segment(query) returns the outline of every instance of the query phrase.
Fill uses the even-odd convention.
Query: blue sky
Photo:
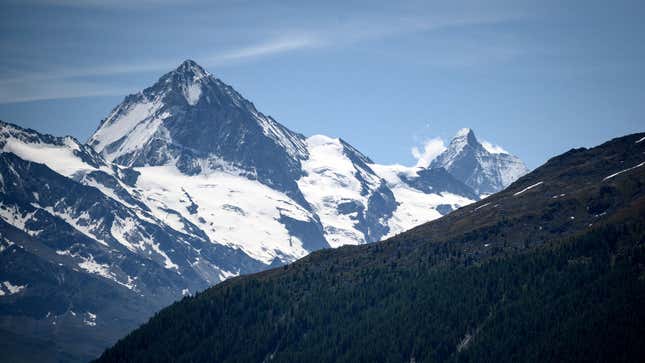
[[[84,141],[106,114],[128,94],[139,91],[186,59],[193,59],[219,78],[235,87],[261,110],[296,131],[309,135],[320,133],[344,138],[379,163],[416,164],[412,149],[435,148],[437,137],[447,140],[461,127],[473,128],[479,138],[500,145],[535,167],[554,155],[574,147],[594,145],[613,137],[645,130],[645,1],[368,1],[265,1],[85,0],[0,0],[0,119],[57,135],[70,134]]]

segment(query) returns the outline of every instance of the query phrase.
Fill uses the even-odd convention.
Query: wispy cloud
[[[108,1],[98,0],[7,0],[7,2],[24,5],[34,5],[71,8],[102,8],[106,9],[113,8],[137,8],[157,6],[185,4],[191,0],[139,0],[135,1],[127,0],[112,0]]]
[[[424,32],[455,27],[494,23],[514,18],[518,14],[460,14],[456,16],[440,16],[421,14],[405,15],[382,14],[352,17],[350,21],[327,24],[314,24],[304,27],[284,27],[268,28],[264,25],[257,28],[250,37],[233,32],[229,34],[230,39],[245,38],[247,42],[255,37],[259,41],[233,48],[205,49],[202,54],[190,54],[190,57],[206,67],[225,66],[298,51],[351,46],[356,43],[417,32]],[[119,87],[105,86],[105,79],[98,78],[136,73],[165,72],[179,64],[183,59],[177,58],[149,59],[130,62],[68,67],[51,67],[46,63],[42,64],[43,68],[33,67],[28,70],[0,73],[0,103],[16,102],[20,100],[30,100],[62,98],[66,95],[82,96],[85,91],[87,95],[108,94],[123,94]],[[100,6],[103,2],[91,0],[87,2],[68,0],[29,0],[45,4],[64,6]],[[173,4],[175,0],[146,0],[143,4]],[[130,3],[119,0],[115,6]],[[58,89],[61,94],[57,96],[53,89]],[[14,64],[22,64],[15,60]],[[495,59],[490,56],[485,59]]]
[[[0,85],[4,84],[62,79],[69,79],[85,77],[95,77],[145,72],[168,71],[185,59],[174,58],[176,59],[155,60],[144,62],[137,62],[122,64],[117,63],[108,65],[87,67],[57,68],[34,72],[25,73],[0,79]],[[293,37],[286,36],[238,48],[224,50],[215,54],[203,56],[197,60],[205,66],[224,65],[233,63],[237,61],[246,60],[307,48],[313,48],[322,45],[320,41],[314,38],[297,35]]]
[[[487,141],[484,140],[480,142],[482,145],[488,152],[496,154],[509,154],[509,152],[505,150],[505,149],[498,145],[493,144]]]
[[[234,61],[254,58],[298,50],[308,48],[314,48],[324,46],[322,40],[315,37],[302,35],[296,35],[294,36],[283,37],[266,42],[227,51],[204,60],[204,65],[218,65],[228,63]]]
[[[128,89],[102,85],[90,82],[62,80],[57,82],[43,82],[37,86],[25,85],[18,87],[7,87],[3,84],[0,88],[0,104],[45,100],[103,96],[110,96],[127,94]]]
[[[411,149],[412,156],[417,160],[416,167],[426,167],[441,153],[446,150],[446,147],[443,140],[439,137],[435,138],[427,139],[424,143],[422,149],[416,146]]]
[[[128,64],[115,64],[102,66],[65,68],[54,69],[46,71],[25,73],[12,76],[0,80],[0,103],[8,103],[28,101],[103,95],[120,95],[129,92],[123,88],[111,87],[106,87],[99,82],[79,81],[79,79],[134,73],[153,72],[163,72],[168,71],[177,66],[183,59],[168,59]],[[315,37],[298,35],[294,37],[283,37],[238,48],[226,50],[214,55],[207,55],[196,59],[205,66],[223,66],[229,64],[302,49],[319,47],[323,44]]]

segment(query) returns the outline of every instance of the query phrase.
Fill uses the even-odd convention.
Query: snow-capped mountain
[[[125,333],[159,308],[190,292],[198,291],[229,276],[256,271],[267,267],[237,249],[211,243],[201,231],[179,216],[173,222],[185,224],[182,233],[154,215],[141,198],[141,192],[133,186],[140,174],[134,170],[106,162],[90,148],[69,137],[58,138],[0,122],[0,281],[20,288],[0,297],[0,335],[23,344],[74,353],[87,360],[108,342]],[[51,345],[50,341],[70,346]]]
[[[39,322],[38,336],[51,337],[64,329],[93,342],[88,345],[95,350],[111,342],[165,304],[230,277],[288,263],[319,249],[374,242],[434,219],[479,199],[479,194],[497,190],[513,177],[503,158],[484,153],[471,131],[458,151],[458,136],[440,159],[447,163],[426,168],[377,164],[342,139],[318,135],[307,137],[292,131],[256,109],[250,101],[192,61],[186,61],[148,88],[128,97],[106,117],[85,145],[70,137],[54,137],[0,121],[0,256],[4,269],[0,269],[0,285],[13,287],[0,290],[0,311],[12,311],[26,301],[35,301],[23,326]],[[468,175],[504,174],[496,184],[472,184],[479,177],[463,178],[461,172]],[[477,160],[469,174],[462,154],[470,155]],[[85,293],[78,293],[79,280],[94,287]],[[102,336],[91,331],[98,324],[111,332]],[[92,300],[97,289],[103,294]],[[30,337],[29,331],[15,331]]]
[[[171,210],[200,228],[212,242],[240,249],[254,258],[267,264],[274,261],[287,262],[320,248],[372,242],[412,226],[409,218],[395,218],[407,204],[405,194],[397,197],[371,160],[343,140],[317,135],[308,138],[290,130],[259,111],[230,86],[219,80],[189,59],[163,77],[154,85],[137,94],[129,96],[103,121],[87,143],[108,160],[125,167],[134,167],[141,175],[135,185],[142,190],[143,202],[161,219]],[[441,216],[435,208],[440,205],[449,205],[451,209],[471,202],[477,197],[461,188],[461,199],[446,201],[440,193],[449,189],[424,190],[424,177],[406,178],[408,188],[424,195],[433,193],[437,199],[423,205],[432,211],[414,219],[414,224]],[[258,222],[252,226],[245,225],[244,221],[250,219]],[[183,231],[182,225],[174,224],[177,231]]]
[[[76,261],[84,260],[99,262],[102,258],[86,252],[89,244],[108,259],[123,260],[131,255],[136,255],[176,275],[191,276],[191,284],[178,284],[175,293],[187,288],[191,291],[241,272],[222,260],[223,249],[229,249],[225,254],[244,256],[253,267],[246,271],[251,271],[261,265],[239,251],[211,243],[201,230],[180,216],[158,216],[146,205],[147,201],[135,184],[141,175],[138,171],[106,162],[88,146],[79,143],[71,137],[53,137],[0,122],[0,157],[3,167],[0,218],[34,238],[50,235],[45,231],[57,223],[64,224],[83,240],[79,242],[73,238],[57,236],[58,229],[52,231],[51,241],[56,242],[58,256],[72,256]],[[131,272],[114,270],[118,265],[111,264],[100,268],[89,267],[88,272],[108,278],[133,290],[141,290],[146,280],[135,281],[139,275],[136,269]],[[82,248],[78,254],[73,251],[76,247]],[[177,230],[176,225],[182,225],[181,231]]]
[[[129,96],[104,119],[87,143],[111,162],[131,167],[173,165],[185,175],[195,175],[216,170],[227,170],[248,178],[257,179],[274,188],[286,192],[303,204],[295,182],[300,175],[300,161],[307,158],[307,151],[303,136],[289,130],[271,118],[257,111],[252,103],[245,99],[230,86],[211,75],[193,61],[187,60],[175,70],[161,77],[156,84],[136,94]]]
[[[448,148],[430,163],[429,168],[443,168],[456,178],[470,187],[479,195],[486,195],[494,193],[503,189],[529,171],[525,164],[517,157],[508,153],[501,149],[488,146],[479,142],[471,129],[465,128],[459,131],[449,144]]]

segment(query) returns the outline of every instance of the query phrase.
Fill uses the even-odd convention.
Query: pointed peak
[[[455,136],[456,137],[465,136],[473,132],[472,129],[468,128],[461,128],[457,133]]]
[[[454,138],[464,137],[468,137],[472,135],[474,138],[474,133],[472,129],[468,128],[461,128],[456,134]]]
[[[196,61],[189,59],[185,59],[177,68],[178,71],[182,71],[194,69],[204,69],[199,65],[195,62]]]
[[[458,131],[454,137],[451,142],[451,144],[460,144],[458,145],[469,144],[474,145],[479,143],[472,129],[468,128],[463,128]]]
[[[205,77],[210,74],[206,70],[194,61],[190,59],[187,59],[180,64],[175,70],[174,72],[188,75],[192,75],[194,79]]]

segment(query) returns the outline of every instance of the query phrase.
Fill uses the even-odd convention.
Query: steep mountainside
[[[459,131],[453,139],[446,150],[432,161],[429,168],[443,168],[456,178],[472,188],[478,194],[489,195],[505,188],[517,179],[528,172],[528,169],[520,159],[501,150],[491,149],[478,141],[473,131],[467,128]]]
[[[343,140],[319,135],[307,138],[290,130],[259,111],[231,87],[225,84],[192,61],[185,61],[176,69],[161,77],[155,85],[125,99],[101,124],[88,143],[107,159],[123,166],[135,168],[141,175],[136,184],[153,213],[160,218],[171,210],[200,228],[211,241],[238,248],[263,263],[292,261],[313,250],[331,246],[372,242],[440,216],[451,210],[478,199],[471,189],[455,178],[441,184],[432,177],[416,176],[416,171],[411,171],[413,181],[407,184],[412,193],[397,194],[378,172],[379,166]],[[418,195],[424,195],[424,210],[414,219],[401,217],[410,203],[418,203]],[[252,218],[257,223],[250,227],[241,221]],[[189,198],[192,208],[183,206]]]
[[[497,194],[383,242],[316,252],[290,265],[252,275],[231,279],[193,297],[188,297],[166,309],[103,354],[97,362],[294,361],[346,362],[519,361],[643,361],[645,353],[641,340],[645,333],[645,251],[642,242],[645,237],[645,133],[615,139],[592,149],[575,149],[553,159]]]
[[[304,144],[304,137],[287,129],[271,118],[257,111],[252,103],[245,99],[230,86],[215,78],[194,62],[189,60],[183,63],[175,70],[166,74],[154,85],[137,94],[128,96],[102,123],[87,143],[110,160],[128,166],[146,166],[175,165],[183,174],[194,175],[203,171],[233,168],[241,174],[255,178],[288,194],[302,203],[295,181],[301,175],[300,160],[307,158],[307,150]]]
[[[187,232],[181,233],[153,215],[132,186],[138,175],[137,171],[108,164],[89,148],[77,143],[73,138],[55,138],[0,122],[0,214],[0,280],[14,287],[0,297],[0,334],[13,343],[2,351],[8,354],[30,346],[39,346],[39,352],[49,360],[68,359],[88,359],[96,355],[102,347],[135,326],[152,313],[186,293],[201,290],[229,276],[261,270],[267,266],[239,250],[212,243],[198,229],[179,217],[173,222],[185,224]]]

